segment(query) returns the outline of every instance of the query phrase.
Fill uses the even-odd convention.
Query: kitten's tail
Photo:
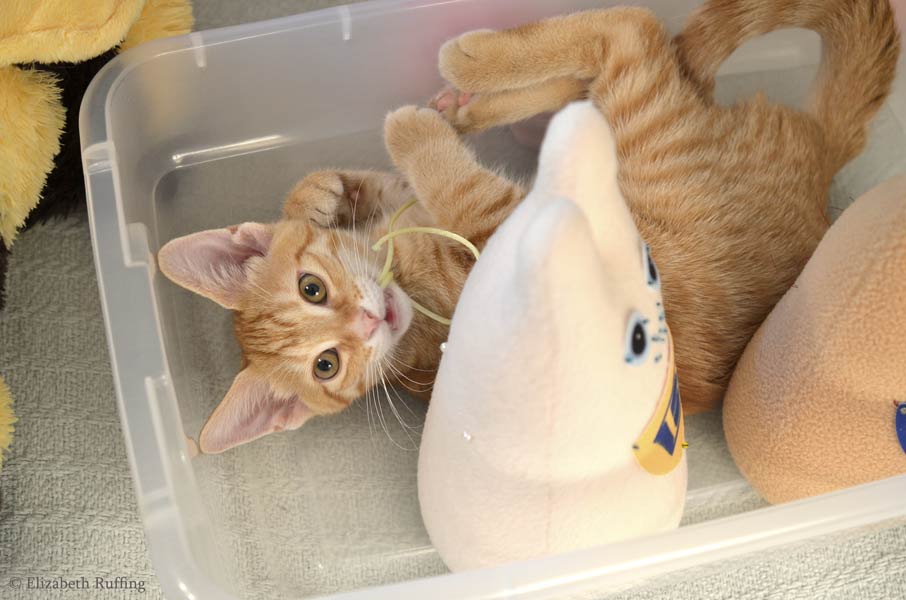
[[[899,51],[899,37],[889,0],[708,0],[690,19],[685,28],[676,39],[678,52],[690,79],[696,81],[707,96],[713,91],[715,76],[720,65],[736,48],[749,39],[777,29],[795,27],[811,29],[820,34],[823,44],[822,60],[817,79],[813,86],[808,110],[825,129],[831,162],[835,172],[860,152],[865,142],[867,125],[885,100],[894,77]]]

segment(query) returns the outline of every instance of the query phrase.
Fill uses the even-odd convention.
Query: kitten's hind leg
[[[372,171],[353,171],[325,170],[311,173],[295,185],[284,203],[283,216],[288,219],[308,219],[323,227],[334,226],[347,227],[378,219],[384,214],[394,211],[411,193],[405,180],[395,174]]]
[[[439,68],[442,75],[458,89],[471,93],[492,93],[537,85],[552,79],[568,77],[583,80],[593,79],[610,68],[617,69],[625,67],[628,59],[644,55],[648,40],[655,38],[669,39],[665,29],[652,12],[646,9],[621,7],[580,12],[498,32],[483,30],[466,33],[446,43],[439,52]]]
[[[532,86],[493,93],[486,93],[474,95],[461,93],[451,88],[445,89],[432,99],[430,106],[440,112],[461,134],[481,131],[494,127],[515,123],[545,112],[555,112],[570,102],[582,99],[587,96],[589,82],[569,77],[552,79]]]

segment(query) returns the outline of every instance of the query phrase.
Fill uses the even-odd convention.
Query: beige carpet
[[[156,581],[147,557],[118,418],[86,217],[39,227],[20,236],[10,265],[7,308],[0,315],[0,368],[14,396],[18,421],[14,440],[0,476],[0,598],[93,598],[90,591],[53,592],[27,589],[27,577],[104,578],[123,576],[146,582],[149,598],[159,597]],[[11,589],[11,578],[22,578],[23,590]],[[112,591],[109,598],[127,597]]]

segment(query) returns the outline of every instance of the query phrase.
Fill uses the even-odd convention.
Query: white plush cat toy
[[[597,545],[677,527],[683,511],[687,482],[683,423],[671,340],[661,302],[659,276],[618,187],[616,150],[609,124],[589,102],[570,104],[553,119],[542,147],[537,181],[531,193],[492,237],[468,279],[456,309],[427,416],[419,457],[418,484],[422,515],[432,541],[451,571],[478,568]]]

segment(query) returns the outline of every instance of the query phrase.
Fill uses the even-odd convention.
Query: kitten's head
[[[405,293],[393,283],[383,290],[377,283],[382,257],[370,250],[366,237],[344,229],[322,228],[302,220],[287,220],[274,224],[245,223],[234,227],[200,232],[170,241],[158,252],[159,269],[174,282],[235,311],[235,328],[245,365],[201,432],[199,446],[204,453],[217,453],[275,431],[298,428],[312,415],[334,413],[343,409],[375,383],[375,369],[406,333],[412,318],[411,304]]]

